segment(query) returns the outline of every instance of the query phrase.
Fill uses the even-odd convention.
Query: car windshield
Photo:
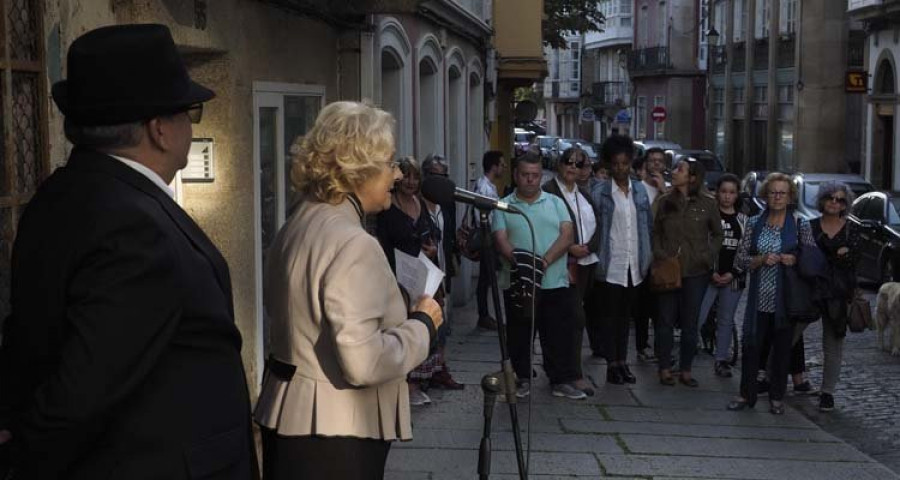
[[[891,197],[889,202],[888,215],[888,224],[894,226],[900,225],[900,197]]]
[[[554,139],[553,137],[544,137],[539,140],[539,146],[543,148],[548,148],[552,147]]]
[[[822,182],[811,182],[807,181],[804,186],[803,201],[805,205],[813,209],[817,208],[816,203],[816,198],[818,194],[820,186]],[[847,182],[847,184],[856,197],[873,190],[873,188],[870,184],[857,182]]]

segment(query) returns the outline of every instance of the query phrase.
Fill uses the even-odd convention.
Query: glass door
[[[290,181],[291,158],[290,149],[295,140],[306,133],[312,126],[324,103],[324,87],[318,86],[254,82],[254,174],[255,260],[257,335],[256,339],[257,355],[257,382],[261,381],[264,361],[269,349],[269,326],[263,306],[263,271],[267,251],[279,229],[291,213],[294,197]]]

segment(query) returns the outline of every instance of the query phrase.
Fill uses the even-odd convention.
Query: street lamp
[[[718,45],[718,40],[720,36],[719,32],[715,28],[714,26],[711,26],[709,30],[706,32],[707,42],[710,45]]]

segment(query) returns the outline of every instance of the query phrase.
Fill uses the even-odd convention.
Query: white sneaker
[[[575,400],[585,399],[588,396],[582,391],[577,389],[570,384],[565,383],[563,384],[552,385],[551,391],[552,395],[558,397],[563,397]]]
[[[410,405],[417,406],[421,406],[430,404],[432,402],[430,398],[426,393],[419,389],[415,389],[409,391],[410,401]]]

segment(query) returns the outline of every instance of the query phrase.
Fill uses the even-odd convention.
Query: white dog
[[[891,331],[891,355],[896,356],[900,356],[900,282],[889,282],[883,284],[880,288],[878,292],[875,314],[881,349],[885,351],[885,341],[884,337],[886,328],[890,327]]]

